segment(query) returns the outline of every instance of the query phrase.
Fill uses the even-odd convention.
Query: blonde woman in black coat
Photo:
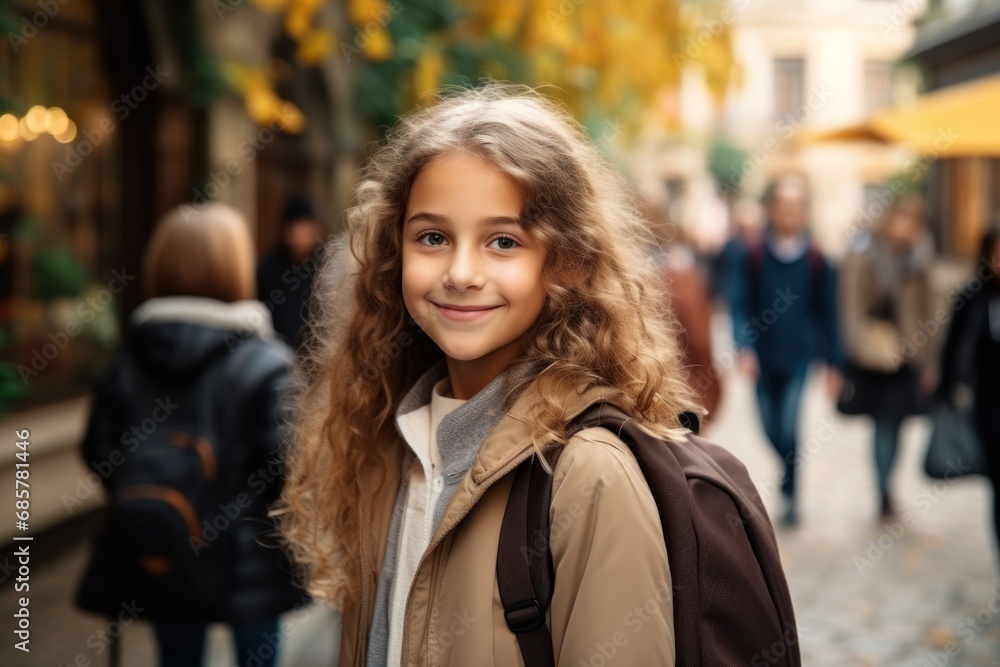
[[[274,666],[281,642],[278,617],[305,598],[291,583],[289,564],[279,550],[265,547],[272,529],[266,518],[266,507],[279,496],[283,473],[279,450],[285,417],[282,397],[289,384],[290,349],[275,337],[267,307],[255,299],[254,252],[246,223],[237,211],[221,204],[173,211],[162,220],[151,239],[143,268],[147,300],[132,314],[127,341],[97,393],[82,451],[87,463],[101,478],[109,497],[109,519],[78,593],[77,604],[85,610],[116,617],[126,602],[154,624],[162,667],[202,665],[208,623],[222,622],[232,627],[239,665]]]

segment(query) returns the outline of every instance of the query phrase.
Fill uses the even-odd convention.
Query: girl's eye
[[[425,245],[434,246],[444,245],[445,238],[442,234],[435,232],[427,232],[417,237],[417,241]]]
[[[511,237],[502,236],[493,240],[493,241],[489,244],[502,252],[510,252],[513,248],[518,246],[518,243]]]

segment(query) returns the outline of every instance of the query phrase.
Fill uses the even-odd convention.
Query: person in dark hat
[[[311,292],[313,278],[317,267],[322,229],[310,200],[304,197],[292,197],[285,203],[281,220],[281,240],[261,258],[257,271],[258,298],[270,308],[276,332],[290,345],[297,348],[302,342],[307,303]]]

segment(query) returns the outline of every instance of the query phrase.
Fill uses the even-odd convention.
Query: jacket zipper
[[[477,495],[473,496],[464,511],[457,519],[449,530],[442,534],[428,546],[418,563],[415,573],[419,573],[428,554],[432,553],[448,534],[458,526],[471,511],[486,492],[486,491],[528,457],[519,457],[507,465],[501,473],[493,475],[490,483],[482,487]],[[404,611],[404,625],[402,642],[401,667],[406,667],[408,663],[406,661],[410,631],[410,604],[413,581],[408,591]],[[361,667],[360,663],[356,663],[356,667]],[[430,594],[433,595],[433,586]],[[415,574],[414,583],[416,578]]]

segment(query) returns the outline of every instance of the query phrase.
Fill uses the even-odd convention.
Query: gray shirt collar
[[[441,457],[444,477],[449,482],[455,482],[461,479],[471,467],[480,445],[502,416],[500,410],[504,397],[503,387],[506,374],[502,373],[470,399],[444,416],[437,430],[437,441]],[[442,359],[425,371],[403,398],[396,412],[397,426],[400,417],[430,403],[434,385],[448,374],[446,362]],[[530,365],[522,363],[511,368],[508,372],[516,375],[519,379],[527,374]]]

